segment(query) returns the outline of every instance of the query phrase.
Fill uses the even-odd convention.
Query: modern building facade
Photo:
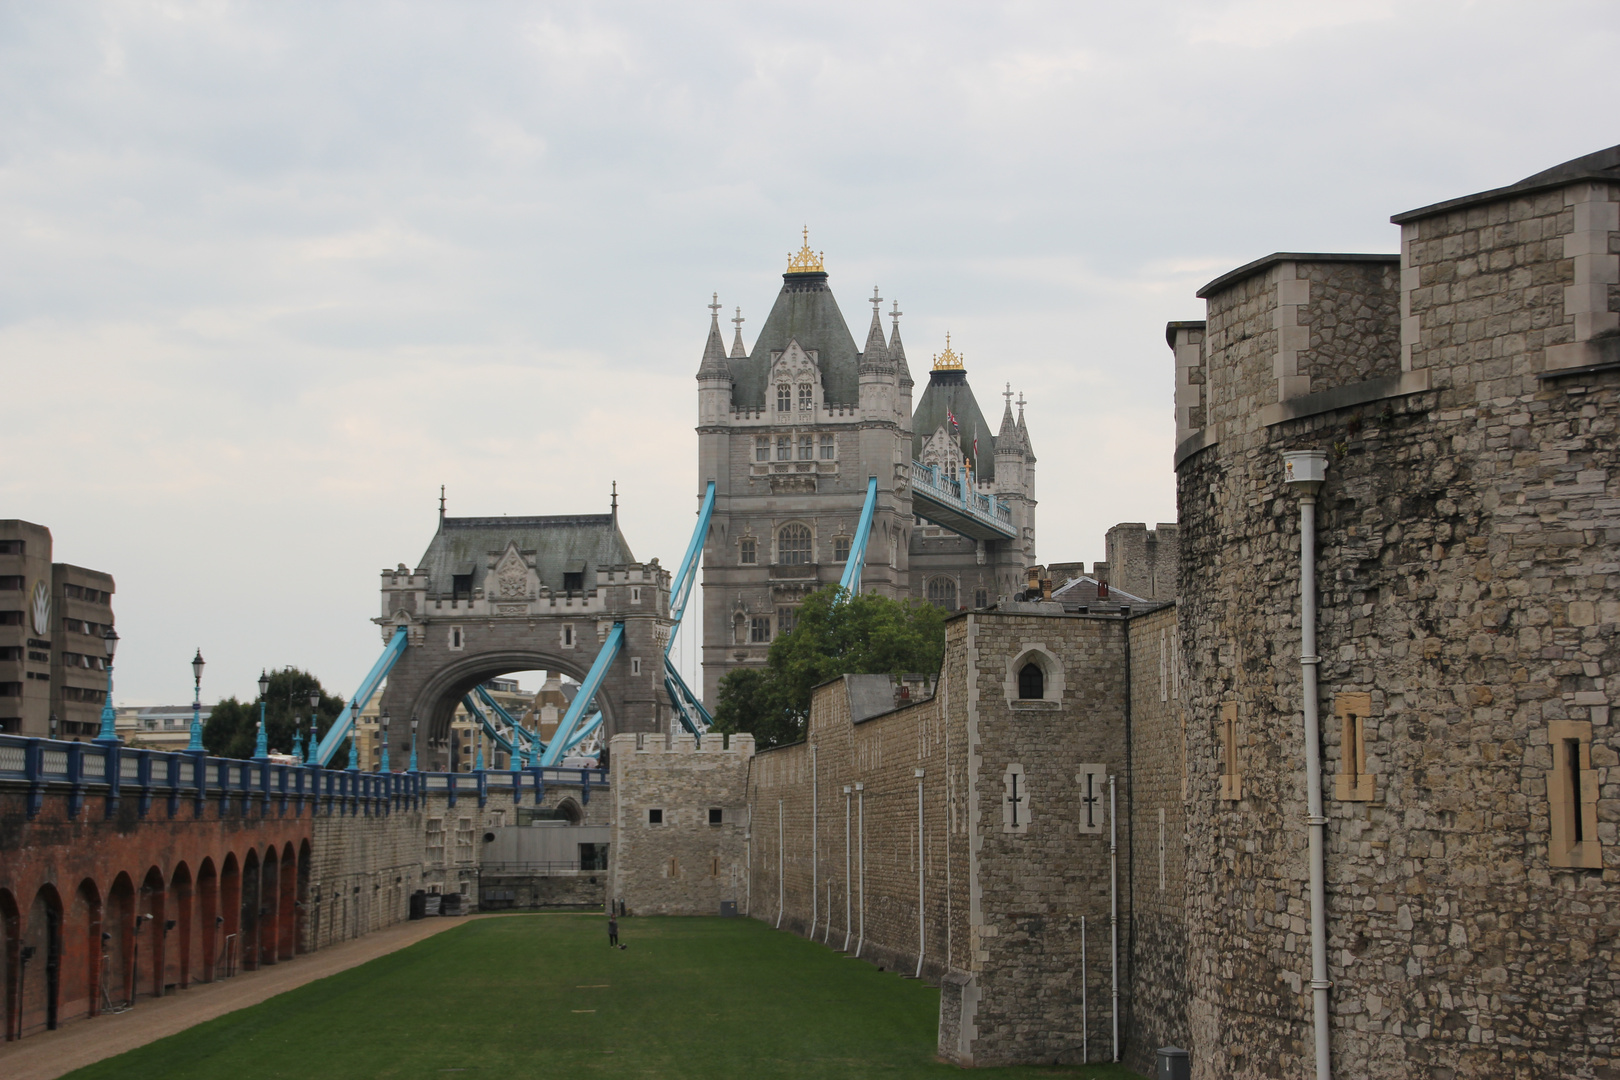
[[[870,479],[876,477],[878,496],[862,574],[862,589],[894,598],[926,599],[949,610],[988,604],[1019,589],[1023,568],[1035,558],[1035,463],[1021,401],[1016,420],[1009,391],[998,433],[992,434],[968,382],[965,363],[948,341],[934,359],[927,386],[913,409],[914,386],[894,304],[887,336],[877,288],[865,346],[857,346],[831,290],[823,256],[810,250],[807,242],[791,259],[777,298],[751,350],[744,346],[740,308],[729,353],[721,335],[717,297],[698,374],[699,495],[714,481],[717,501],[703,556],[704,655],[703,696],[715,702],[720,680],[730,671],[764,662],[772,639],[792,628],[797,607],[810,592],[841,580]],[[914,461],[1011,507],[1015,537],[1010,540],[971,540],[915,515],[910,485]]]
[[[50,737],[54,716],[57,738],[82,739],[96,735],[107,688],[104,633],[114,622],[111,603],[116,584],[110,574],[53,561],[50,529],[24,520],[0,520],[0,732]]]

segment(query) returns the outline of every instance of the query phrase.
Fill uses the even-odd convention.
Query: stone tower
[[[954,609],[1015,591],[1019,571],[1033,555],[1033,461],[1026,428],[1007,413],[1003,438],[990,437],[960,364],[933,372],[917,414],[928,426],[914,434],[911,378],[894,305],[892,331],[886,340],[876,288],[865,347],[858,347],[830,289],[824,259],[807,245],[790,257],[782,286],[751,351],[743,346],[740,311],[729,353],[720,330],[718,300],[711,305],[711,325],[698,372],[699,495],[711,479],[716,483],[716,507],[703,554],[704,660],[703,697],[713,705],[721,678],[735,668],[764,663],[772,640],[792,627],[798,604],[812,591],[841,579],[870,476],[878,479],[878,498],[862,576],[862,590],[894,597],[926,597],[932,580],[937,604]],[[970,452],[974,429],[979,431],[979,475],[972,487],[1011,504],[1019,540],[975,543],[914,517],[909,483],[912,460],[924,457],[957,467]],[[947,411],[958,417],[958,426],[941,435],[936,420],[948,428]],[[913,559],[926,563],[927,574],[912,574]],[[961,428],[964,414],[978,427]]]

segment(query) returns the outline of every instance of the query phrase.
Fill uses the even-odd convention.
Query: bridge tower
[[[624,643],[595,698],[603,714],[603,741],[620,732],[665,731],[671,713],[661,680],[663,649],[670,635],[669,602],[670,574],[655,560],[645,564],[636,561],[619,530],[616,495],[610,514],[521,517],[446,517],[441,500],[438,529],[417,566],[382,571],[380,625],[385,641],[406,626],[409,644],[389,674],[381,705],[391,713],[390,746],[394,762],[409,752],[410,718],[420,719],[419,754],[447,737],[457,702],[477,684],[510,671],[543,669],[583,680],[615,623],[624,624]]]

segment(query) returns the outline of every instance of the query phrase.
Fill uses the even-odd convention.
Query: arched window
[[[787,383],[777,384],[777,410],[783,412],[791,411],[792,405],[792,386]]]
[[[931,579],[927,586],[927,599],[935,606],[947,611],[954,611],[957,607],[957,587],[954,578],[941,576]]]
[[[1018,679],[1018,694],[1020,699],[1027,700],[1038,700],[1044,698],[1044,674],[1039,665],[1032,661],[1025,664],[1019,672]]]
[[[740,554],[740,563],[749,565],[756,564],[756,543],[755,538],[750,536],[741,539],[739,548]]]
[[[813,397],[812,384],[808,383],[802,383],[798,385],[798,405],[800,410],[809,410],[813,408]]]
[[[805,565],[811,563],[811,551],[812,537],[808,527],[798,523],[793,523],[783,527],[778,534],[778,562],[783,565]]]

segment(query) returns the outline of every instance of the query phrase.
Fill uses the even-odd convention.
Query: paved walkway
[[[70,1021],[59,1029],[11,1043],[0,1043],[0,1075],[7,1080],[52,1080],[93,1063],[149,1043],[214,1018],[251,1006],[278,994],[359,965],[465,923],[469,918],[498,917],[473,915],[466,918],[440,918],[404,922],[291,960],[244,973],[218,983],[197,985],[162,998],[140,998],[135,1008],[124,1013]]]

